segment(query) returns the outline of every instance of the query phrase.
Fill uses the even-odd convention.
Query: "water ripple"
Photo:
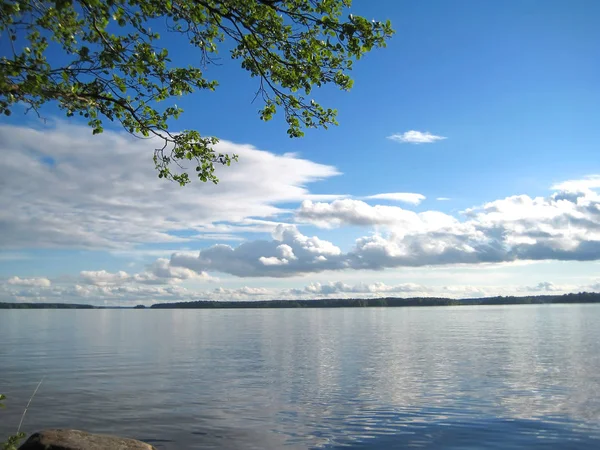
[[[338,449],[489,449],[534,448],[579,449],[600,448],[600,305],[571,305],[563,306],[305,310],[157,311],[2,311],[0,315],[0,391],[9,395],[8,409],[0,412],[0,438],[15,429],[24,405],[41,377],[45,380],[30,409],[25,423],[27,433],[46,427],[71,427],[123,435],[146,440],[161,449],[257,448]]]

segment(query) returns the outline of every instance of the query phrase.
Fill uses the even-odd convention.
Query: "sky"
[[[353,89],[348,93],[326,88],[314,93],[323,106],[337,108],[339,125],[325,130],[308,130],[302,139],[289,139],[281,116],[267,123],[260,122],[253,98],[258,84],[224,54],[222,64],[209,67],[207,74],[221,83],[214,93],[201,92],[176,101],[185,111],[173,126],[219,137],[218,151],[240,154],[238,163],[217,170],[221,181],[217,186],[196,181],[184,187],[157,178],[152,161],[153,143],[134,139],[115,128],[94,137],[85,123],[61,116],[49,105],[45,122],[33,116],[14,113],[0,122],[0,301],[85,303],[116,306],[199,300],[251,300],[340,297],[417,296],[473,297],[497,295],[535,295],[600,290],[600,46],[600,5],[597,1],[511,0],[481,2],[476,0],[376,1],[356,0],[350,12],[378,20],[390,19],[396,32],[386,48],[375,50],[355,64]],[[197,55],[175,47],[175,57],[193,63]]]

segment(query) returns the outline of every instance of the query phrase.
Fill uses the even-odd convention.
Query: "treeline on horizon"
[[[54,303],[0,303],[0,309],[96,309],[98,308],[92,305],[78,304]]]
[[[600,303],[600,293],[592,293],[584,292],[559,295],[522,296],[504,296],[464,299],[437,298],[431,297],[403,298],[392,297],[367,299],[359,298],[296,300],[235,301],[199,301],[166,303],[151,305],[152,309],[184,308],[203,309],[282,308],[313,308],[366,307],[450,306],[473,305],[506,305],[529,304],[559,304],[582,303]],[[0,309],[108,309],[107,307],[79,304],[51,303],[0,303]],[[134,307],[108,307],[112,309],[121,309],[125,308],[146,309],[142,304]]]
[[[348,307],[397,307],[420,306],[449,306],[472,305],[500,305],[523,304],[600,303],[600,293],[591,293],[583,292],[559,295],[528,296],[520,297],[512,296],[502,297],[504,296],[466,299],[437,298],[433,297],[402,298],[392,297],[366,299],[362,298],[297,300],[234,301],[197,301],[154,304],[150,308],[156,309],[177,308],[221,309],[246,308],[325,308]]]

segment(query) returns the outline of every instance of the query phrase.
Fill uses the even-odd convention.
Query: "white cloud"
[[[7,283],[8,285],[28,287],[47,287],[51,286],[51,281],[46,278],[19,278],[17,275],[8,279]]]
[[[233,234],[272,231],[275,225],[268,220],[285,212],[278,204],[297,202],[306,198],[330,199],[338,196],[312,196],[306,187],[310,183],[337,175],[336,168],[300,158],[293,154],[279,155],[223,140],[216,146],[219,152],[240,154],[240,162],[228,167],[217,167],[220,184],[194,182],[185,188],[157,178],[152,161],[155,143],[150,140],[137,140],[123,134],[107,131],[92,138],[89,127],[59,124],[55,127],[38,130],[15,126],[0,125],[0,178],[6,187],[0,199],[0,247],[7,249],[32,248],[74,248],[122,250],[146,243],[182,243],[204,238],[214,239],[221,233],[224,239],[231,239]],[[50,167],[41,160],[50,156],[55,163]]]
[[[129,255],[139,251],[161,257],[141,273],[90,271],[81,273],[77,284],[82,289],[150,287],[196,280],[211,281],[213,271],[243,277],[290,277],[307,273],[437,265],[497,263],[530,260],[568,260],[587,261],[600,259],[600,195],[594,190],[600,188],[600,175],[555,184],[555,192],[546,197],[512,196],[468,209],[459,217],[433,210],[418,213],[398,206],[376,205],[338,195],[312,195],[306,187],[309,183],[338,174],[335,168],[305,160],[290,154],[282,156],[225,141],[219,143],[218,151],[240,154],[240,163],[220,171],[222,182],[218,186],[196,183],[184,188],[157,179],[151,161],[153,142],[132,140],[110,131],[91,139],[88,127],[60,125],[40,132],[23,127],[0,126],[0,147],[4,156],[0,162],[0,180],[9,187],[0,198],[0,246],[4,249],[41,248],[93,248]],[[300,223],[329,229],[351,225],[369,228],[348,250],[282,222],[283,215]],[[139,249],[139,244],[173,243],[160,248],[176,249],[184,242],[189,251],[199,239],[220,237],[231,240],[242,232],[246,240],[238,245],[214,245],[192,254],[177,251],[168,259],[165,250]],[[385,193],[372,195],[369,199],[394,199],[416,204],[421,193]],[[27,282],[44,286],[50,280],[18,278],[10,285],[27,287]],[[272,239],[259,240],[247,238],[250,233],[271,233]],[[56,162],[51,168],[41,162],[43,157],[52,157]],[[282,206],[302,202],[295,212]]]
[[[99,271],[80,271],[80,279],[83,284],[88,284],[92,285],[101,286],[116,285],[125,283],[130,280],[130,276],[124,271],[120,271],[115,273],[111,273],[104,270]]]
[[[278,296],[277,291],[259,287],[252,287],[244,286],[244,287],[233,289],[220,287],[207,294],[208,297],[213,300],[246,300],[253,297],[274,296]]]
[[[282,257],[289,260],[294,260],[298,258],[294,255],[294,253],[292,247],[286,244],[282,244],[277,247],[277,249],[280,253]]]
[[[367,199],[373,199],[390,200],[403,202],[415,205],[419,204],[427,198],[423,195],[418,193],[383,193],[364,197]]]
[[[159,258],[147,267],[146,271],[134,274],[129,274],[124,271],[120,271],[112,273],[104,270],[96,271],[81,271],[77,282],[83,285],[88,285],[108,287],[134,284],[161,285],[179,283],[185,280],[194,280],[213,281],[218,280],[204,272],[198,272],[182,267],[172,266],[167,258]]]
[[[574,192],[578,192],[592,190],[600,188],[600,175],[593,175],[577,180],[571,180],[558,183],[554,184],[551,189],[559,191]]]
[[[467,285],[451,285],[449,286],[443,286],[441,290],[437,291],[437,296],[453,298],[481,298],[494,295],[502,294],[506,295],[508,293],[504,292],[504,289],[496,287],[487,287]]]
[[[341,249],[330,242],[322,240],[315,236],[309,237],[300,233],[296,227],[279,225],[273,233],[273,240],[248,241],[234,248],[228,245],[219,244],[200,251],[195,257],[188,254],[173,254],[170,261],[171,266],[187,268],[199,272],[221,272],[243,277],[259,277],[263,276],[278,277],[288,277],[300,273],[307,273],[340,268]]]
[[[195,270],[223,272],[243,277],[269,276],[274,277],[286,277],[307,273],[316,273],[329,270],[364,269],[377,270],[385,268],[437,265],[494,263],[534,260],[566,260],[583,261],[600,259],[600,196],[592,191],[575,195],[557,192],[546,198],[532,198],[524,195],[509,197],[466,210],[463,221],[438,211],[428,211],[417,213],[394,206],[369,205],[359,200],[343,199],[326,204],[305,200],[295,214],[298,220],[325,228],[353,225],[382,228],[379,232],[358,238],[350,252],[344,253],[331,242],[305,236],[294,227],[280,225],[274,232],[272,241],[250,241],[235,247],[219,245],[202,250],[197,257],[174,255],[170,264]],[[288,245],[297,259],[289,260],[278,250],[282,243]]]
[[[49,286],[17,286],[7,283],[0,283],[0,301],[55,303],[72,303],[114,306],[132,306],[138,304],[150,305],[154,303],[198,301],[237,301],[310,299],[328,297],[342,298],[413,297],[431,297],[464,298],[533,294],[539,295],[600,290],[600,283],[592,281],[582,284],[564,285],[558,286],[545,282],[532,286],[505,285],[501,286],[450,285],[444,286],[426,286],[413,283],[404,283],[392,285],[381,282],[349,284],[341,282],[313,282],[298,288],[275,289],[258,286],[245,286],[237,288],[218,287],[211,290],[193,290],[182,286],[124,285],[110,285],[53,284]]]
[[[284,265],[288,264],[288,260],[283,258],[282,259],[275,257],[260,257],[259,260],[263,265],[268,266],[277,266]]]
[[[297,220],[307,222],[323,228],[333,228],[345,225],[364,226],[386,226],[400,228],[404,230],[422,230],[432,231],[441,227],[454,225],[459,222],[453,217],[437,211],[429,211],[418,213],[395,206],[377,205],[370,205],[363,201],[350,199],[344,199],[326,203],[317,203],[307,200],[303,201],[296,213]]]
[[[447,139],[446,137],[434,135],[429,132],[423,132],[414,130],[410,130],[403,133],[397,133],[387,137],[390,139],[397,142],[404,143],[420,144],[427,143],[434,143],[441,140]]]
[[[386,268],[463,264],[501,263],[517,261],[563,260],[586,261],[600,259],[600,195],[590,190],[585,192],[556,192],[547,197],[512,196],[466,210],[462,221],[450,215],[435,211],[415,212],[395,206],[370,205],[359,200],[341,199],[328,203],[316,203],[306,199],[296,213],[297,219],[323,227],[357,225],[378,228],[378,232],[359,237],[350,251],[344,252],[332,242],[301,233],[295,226],[278,224],[273,231],[271,240],[249,240],[237,246],[214,245],[195,253],[174,253],[170,259],[160,258],[143,273],[134,275],[123,273],[110,274],[103,272],[83,273],[81,282],[95,285],[144,284],[172,284],[195,278],[210,280],[210,273],[223,273],[241,277],[285,277],[329,271],[360,270],[378,270]]]
[[[444,197],[437,197],[436,200],[439,201],[450,201],[451,199],[452,198]]]
[[[355,294],[381,294],[404,293],[410,293],[414,294],[420,292],[427,292],[426,288],[417,284],[411,283],[407,283],[391,286],[381,282],[371,283],[372,284],[362,283],[351,285],[341,282],[331,282],[324,284],[317,282],[313,282],[304,288],[305,293],[313,295],[332,295],[344,293]]]
[[[149,284],[169,284],[178,283],[187,280],[199,280],[212,282],[218,280],[205,272],[198,272],[182,267],[176,267],[171,265],[169,259],[163,258],[159,258],[147,268],[147,271],[133,275],[132,280],[138,283]]]
[[[0,301],[19,302],[64,303],[70,303],[119,306],[127,306],[138,304],[150,304],[158,302],[171,302],[200,300],[204,299],[203,293],[188,289],[184,287],[171,285],[161,286],[137,284],[107,285],[79,284],[53,284],[49,286],[16,286],[7,284],[0,284]]]

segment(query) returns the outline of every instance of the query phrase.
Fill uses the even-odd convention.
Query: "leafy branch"
[[[214,91],[218,85],[217,81],[208,79],[205,73],[207,66],[215,63],[219,47],[229,48],[231,58],[239,61],[241,67],[258,80],[256,95],[263,103],[258,116],[264,121],[270,120],[280,109],[287,124],[289,137],[301,137],[307,128],[325,128],[336,123],[336,110],[322,106],[309,96],[313,88],[331,84],[345,91],[353,87],[349,73],[355,61],[374,48],[383,47],[393,31],[389,22],[372,21],[350,14],[341,19],[352,3],[348,0],[0,0],[0,37],[10,41],[10,55],[0,56],[0,113],[10,116],[18,103],[39,115],[41,107],[48,102],[56,102],[68,117],[79,115],[86,119],[94,134],[102,133],[106,120],[119,123],[126,132],[143,139],[150,138],[159,143],[154,151],[154,161],[159,177],[186,184],[190,181],[185,164],[192,161],[199,180],[217,182],[216,164],[230,165],[238,156],[216,153],[216,137],[201,135],[197,130],[171,131],[169,125],[184,112],[175,102],[177,98],[199,91]],[[195,51],[197,64],[182,65],[172,60],[166,42],[172,47],[180,44]]]

